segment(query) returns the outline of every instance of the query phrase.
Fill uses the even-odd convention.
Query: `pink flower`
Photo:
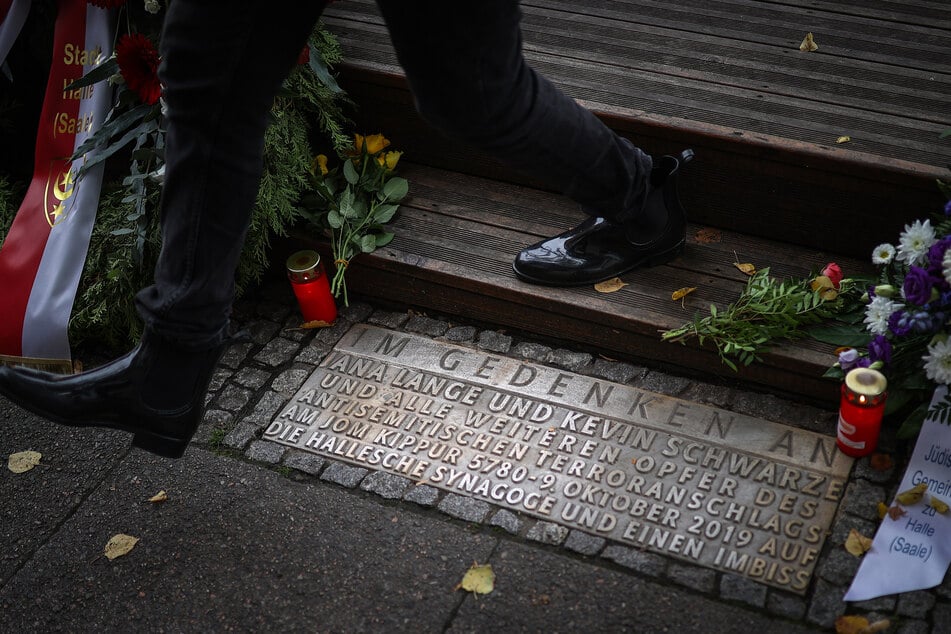
[[[832,283],[834,288],[838,289],[843,278],[843,274],[841,268],[835,262],[830,263],[822,270],[821,274],[829,278]]]

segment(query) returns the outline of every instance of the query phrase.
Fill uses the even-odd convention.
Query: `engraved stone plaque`
[[[804,594],[844,488],[852,460],[838,451],[831,437],[598,379],[422,337],[359,324],[349,331],[265,430],[265,439],[375,470],[381,470],[621,543],[743,576],[792,592]]]

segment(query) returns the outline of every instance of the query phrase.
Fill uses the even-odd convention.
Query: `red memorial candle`
[[[288,276],[297,299],[305,322],[322,321],[328,324],[333,324],[337,316],[337,309],[322,262],[318,253],[310,250],[296,252],[288,258],[287,263]]]
[[[872,453],[876,448],[886,401],[887,380],[880,372],[866,368],[855,368],[847,373],[841,389],[840,408],[837,429],[837,445],[842,452],[853,457],[861,457]]]

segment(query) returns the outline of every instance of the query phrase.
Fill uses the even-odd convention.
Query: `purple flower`
[[[911,327],[909,323],[909,318],[907,314],[904,310],[897,310],[889,316],[888,323],[888,328],[895,336],[900,337],[907,335],[911,331]]]
[[[881,361],[885,366],[889,365],[891,358],[891,344],[886,337],[877,334],[868,345],[868,357],[871,362]]]
[[[946,290],[947,284],[943,278],[943,259],[948,248],[951,248],[951,236],[945,236],[936,242],[929,248],[927,257],[929,262],[928,271],[936,283],[942,285]]]
[[[951,200],[949,200],[946,204],[944,208],[944,214],[947,216],[951,216]]]
[[[932,276],[926,269],[916,266],[911,266],[903,282],[903,289],[905,297],[909,302],[920,306],[926,304],[931,301],[932,293],[932,289],[935,284],[935,280]]]
[[[856,366],[859,359],[859,352],[853,348],[849,348],[840,352],[838,356],[838,361],[843,372],[847,372]]]

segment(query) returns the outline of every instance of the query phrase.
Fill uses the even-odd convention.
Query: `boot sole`
[[[578,281],[553,281],[536,278],[522,274],[513,266],[513,270],[517,278],[525,282],[548,287],[578,287],[592,285],[615,278],[640,268],[649,268],[665,264],[680,256],[685,251],[685,239],[672,248],[660,253],[652,254],[624,269],[601,277]]]

